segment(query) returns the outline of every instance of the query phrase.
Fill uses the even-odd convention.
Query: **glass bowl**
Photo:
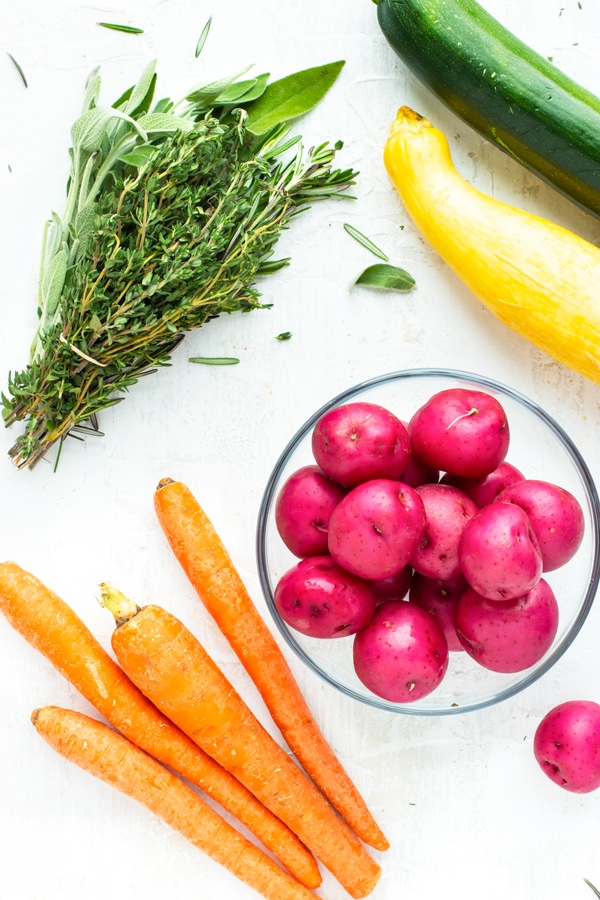
[[[462,713],[487,707],[513,696],[532,684],[551,668],[570,646],[581,629],[592,606],[600,577],[600,503],[594,481],[584,460],[572,441],[558,423],[534,402],[510,388],[487,378],[465,372],[441,369],[413,369],[383,375],[349,388],[318,409],[293,436],[277,460],[265,488],[258,517],[256,547],[259,578],[269,610],[281,634],[294,653],[317,675],[330,685],[352,698],[379,709],[413,715],[437,716]],[[505,409],[512,432],[507,459],[527,477],[553,482],[571,492],[580,502],[585,518],[585,535],[577,554],[562,568],[543,574],[556,594],[560,612],[558,631],[551,647],[541,660],[531,668],[514,674],[495,673],[486,669],[470,658],[466,652],[451,652],[448,670],[440,685],[428,695],[412,703],[393,703],[371,693],[355,676],[352,658],[352,636],[329,639],[310,638],[291,628],[280,617],[274,603],[274,591],[280,577],[299,561],[285,546],[277,531],[274,514],[278,492],[290,475],[303,465],[314,464],[311,448],[311,433],[318,419],[329,410],[343,403],[365,400],[383,405],[405,421],[434,393],[451,387],[463,387],[485,391],[496,397]]]

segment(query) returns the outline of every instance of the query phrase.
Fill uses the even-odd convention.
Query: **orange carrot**
[[[31,718],[38,732],[54,750],[67,759],[143,805],[242,881],[270,900],[314,900],[314,894],[281,868],[261,850],[229,824],[177,776],[112,728],[84,714],[55,706],[48,706],[34,711]]]
[[[185,777],[231,813],[262,841],[263,845],[275,855],[299,881],[311,888],[318,887],[322,880],[316,861],[293,832],[261,804],[253,794],[169,721],[140,691],[102,647],[84,623],[64,601],[32,575],[11,561],[0,564],[0,609],[14,628],[58,669],[102,715],[134,743]]]
[[[389,842],[374,819],[365,802],[320,730],[282,652],[254,603],[213,525],[188,488],[181,482],[163,479],[159,484],[154,497],[155,508],[160,524],[175,555],[199,597],[228,640],[256,686],[288,745],[309,775],[360,838],[378,850],[388,849]]]
[[[303,842],[355,898],[364,897],[373,889],[380,875],[380,867],[314,784],[261,724],[199,642],[180,620],[159,606],[151,605],[140,608],[114,588],[104,584],[101,588],[105,606],[113,612],[117,625],[112,637],[112,647],[122,667],[147,697],[201,747],[234,775],[299,836]]]

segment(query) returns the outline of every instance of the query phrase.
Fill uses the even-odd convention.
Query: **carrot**
[[[11,561],[0,564],[0,609],[14,628],[58,669],[102,715],[134,743],[196,785],[244,824],[302,883],[311,888],[318,887],[322,880],[316,861],[293,832],[260,803],[254,795],[175,726],[147,699],[103,648],[82,621],[64,601],[32,575]]]
[[[380,867],[314,784],[261,724],[200,643],[179,619],[158,605],[139,607],[114,588],[102,584],[102,599],[115,618],[117,626],[112,636],[112,647],[122,667],[147,697],[201,747],[236,777],[277,816],[289,826],[354,898],[364,897],[373,889],[380,875]]]
[[[229,824],[177,776],[112,728],[84,714],[55,706],[46,706],[33,712],[31,718],[37,731],[53,749],[67,759],[143,805],[242,881],[270,900],[314,900],[314,894],[281,868],[261,850]]]
[[[189,489],[181,482],[163,478],[154,495],[155,510],[170,546],[199,597],[235,651],[257,688],[288,745],[309,775],[360,838],[378,850],[388,850],[389,842],[374,819],[365,802],[320,730],[282,652],[255,605],[213,525]]]

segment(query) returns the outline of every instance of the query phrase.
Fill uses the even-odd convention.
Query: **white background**
[[[213,520],[262,610],[254,553],[256,515],[269,470],[291,434],[316,408],[350,384],[396,369],[430,366],[462,368],[496,378],[537,400],[570,433],[597,479],[599,475],[600,388],[557,365],[503,327],[467,292],[414,231],[388,181],[382,162],[382,146],[397,107],[407,102],[447,132],[458,169],[478,188],[561,223],[593,241],[600,239],[600,223],[548,188],[463,125],[410,76],[381,36],[370,0],[232,0],[223,6],[199,0],[126,1],[114,4],[5,2],[0,17],[0,198],[0,379],[24,365],[35,324],[35,296],[42,224],[52,208],[61,211],[68,168],[69,129],[80,109],[85,79],[93,65],[101,65],[106,102],[114,100],[152,57],[158,59],[159,95],[181,96],[189,87],[253,65],[275,78],[312,65],[345,58],[347,67],[324,103],[298,126],[307,143],[344,140],[338,164],[360,169],[355,199],[319,204],[294,222],[278,248],[293,264],[260,285],[271,310],[217,320],[187,338],[169,368],[142,381],[123,403],[100,417],[105,438],[66,442],[58,472],[46,461],[32,472],[15,470],[6,455],[18,430],[0,431],[1,555],[32,571],[73,606],[108,648],[112,623],[94,599],[99,581],[110,580],[139,602],[160,601],[194,628],[265,723],[266,713],[225,641],[215,631],[167,548],[152,511],[153,487],[165,475],[187,482]],[[500,707],[442,720],[385,714],[351,702],[290,660],[319,722],[392,841],[373,900],[431,900],[460,893],[464,900],[592,900],[584,876],[600,886],[600,792],[579,797],[562,792],[542,775],[532,757],[532,739],[537,722],[552,705],[577,696],[600,700],[598,670],[599,616],[593,612],[574,646],[545,679]],[[57,757],[35,734],[28,717],[35,707],[54,702],[89,711],[80,697],[24,640],[0,620],[0,899],[5,900],[157,900],[164,897],[249,898],[256,895],[142,809]],[[485,0],[487,9],[557,65],[594,90],[600,77],[600,8],[589,0]],[[350,288],[353,278],[375,259],[344,232],[342,223],[350,221],[416,277],[418,287],[406,296]],[[236,367],[205,367],[187,362],[190,355],[240,357]],[[142,36],[111,32],[96,26],[101,19],[143,27]],[[193,58],[197,37],[212,13],[212,33],[200,59]],[[320,896],[340,900],[346,893],[326,874]],[[18,59],[30,84],[25,89],[6,52]],[[290,342],[274,340],[283,331],[293,332]]]

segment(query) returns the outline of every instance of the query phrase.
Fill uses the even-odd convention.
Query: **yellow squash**
[[[564,228],[483,194],[462,178],[455,168],[445,136],[426,119],[407,107],[401,107],[392,125],[384,150],[385,166],[413,222],[432,247],[481,302],[505,324],[564,365],[600,384],[600,249]]]

